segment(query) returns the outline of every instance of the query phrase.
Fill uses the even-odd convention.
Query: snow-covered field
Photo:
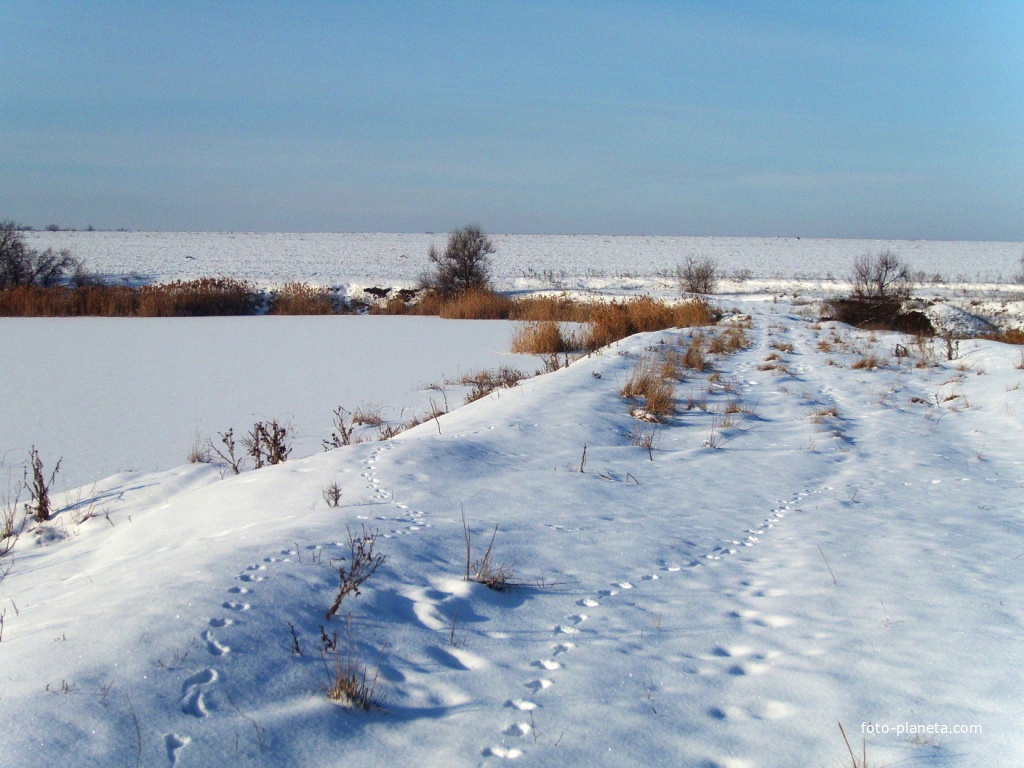
[[[941,346],[917,349],[902,337],[818,323],[807,299],[752,292],[719,297],[722,307],[750,315],[749,346],[676,383],[676,411],[662,426],[636,420],[619,392],[638,362],[686,350],[693,330],[641,334],[384,441],[320,452],[333,407],[376,403],[393,420],[442,396],[424,385],[485,366],[506,365],[509,325],[400,318],[252,318],[186,321],[2,320],[3,441],[8,467],[21,463],[26,436],[50,459],[67,445],[64,472],[83,488],[56,495],[62,509],[51,523],[26,530],[0,568],[0,765],[497,765],[510,758],[523,765],[850,766],[838,722],[871,765],[1018,766],[1021,758],[1024,531],[1020,435],[1024,399],[1021,349],[981,340],[963,340],[953,361]],[[174,259],[107,266],[75,243],[141,235],[39,233],[37,245],[63,238],[96,269],[158,280],[218,273],[254,279],[396,284],[416,276],[427,236],[392,236],[415,266],[382,256],[380,265],[318,255],[310,265],[267,257],[235,272],[194,267],[191,261],[229,259],[211,244],[176,270]],[[300,433],[294,457],[282,465],[232,475],[213,465],[182,463],[195,434],[247,428],[254,417],[288,416]],[[682,257],[658,246],[629,256],[541,258],[539,245],[514,268],[498,268],[506,289],[529,288],[513,270],[562,273],[578,287],[627,292],[637,274],[651,286]],[[350,646],[380,683],[384,709],[353,712],[324,696],[335,662]],[[1019,268],[1020,244],[920,244],[923,253],[975,253],[961,268],[969,281],[995,282]],[[376,531],[384,565],[327,621],[341,569],[349,565],[348,532]],[[462,579],[467,567],[462,514],[473,532],[473,558],[481,557],[493,532],[495,560],[513,565],[518,588],[501,593]],[[800,275],[839,276],[866,245],[820,241],[831,257],[805,265]],[[725,266],[770,278],[783,259],[759,261],[778,241],[748,241],[750,252]],[[613,253],[582,238],[553,238],[562,254]],[[956,262],[919,258],[900,247],[914,268],[956,276]],[[340,506],[328,507],[322,491],[336,483]],[[177,240],[210,243],[230,236],[187,235]],[[873,352],[880,367],[854,367]],[[463,389],[445,392],[455,406]]]
[[[747,271],[750,278],[733,284],[732,288],[762,290],[808,281],[843,280],[854,257],[890,249],[931,280],[937,275],[947,283],[1002,284],[1019,272],[1024,243],[797,239],[793,238],[662,237],[570,235],[496,235],[491,235],[497,250],[492,262],[496,286],[502,290],[547,288],[620,291],[656,289],[675,285],[666,276],[689,257],[712,259],[728,277]],[[106,277],[145,282],[220,276],[251,280],[262,286],[298,281],[337,286],[411,284],[422,274],[430,244],[444,248],[446,234],[285,233],[29,232],[25,235],[31,247],[69,248],[91,270]]]

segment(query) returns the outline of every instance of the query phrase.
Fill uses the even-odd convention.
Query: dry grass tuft
[[[45,317],[95,316],[114,317],[160,317],[249,315],[255,312],[259,303],[255,287],[249,282],[223,278],[203,278],[195,280],[137,287],[121,286],[87,285],[75,287],[53,286],[49,287],[21,286],[0,291],[0,316]]]
[[[745,332],[743,327],[738,326],[727,329],[722,335],[724,337],[726,353],[733,353],[750,346],[750,339]]]
[[[706,395],[702,392],[698,394],[691,390],[690,394],[687,397],[685,408],[688,411],[696,410],[707,411],[708,409]]]
[[[838,723],[846,748],[850,758],[850,763],[849,768],[869,768],[868,758],[866,750],[866,741],[862,739],[862,749],[859,758],[854,752],[841,723]]]
[[[546,321],[583,323],[589,321],[594,302],[581,302],[573,300],[564,295],[557,296],[533,296],[514,299],[511,319],[527,321]]]
[[[442,300],[437,313],[441,317],[447,319],[509,319],[512,312],[513,302],[507,297],[487,289],[477,288],[464,291],[447,300]]]
[[[351,423],[356,425],[379,426],[383,423],[383,418],[380,406],[361,405],[351,415]]]
[[[668,349],[663,356],[661,366],[661,377],[668,380],[683,381],[685,377],[682,372],[682,357],[678,351],[674,349]]]
[[[630,409],[632,414],[647,420],[660,422],[675,411],[674,384],[661,376],[658,364],[653,359],[647,358],[637,363],[625,385],[620,392],[621,396],[635,400],[643,399],[643,409]]]
[[[385,649],[382,648],[376,669],[371,677],[366,666],[361,667],[350,616],[347,625],[347,639],[345,653],[339,653],[337,646],[338,642],[336,631],[331,638],[321,626],[321,639],[324,645],[319,651],[329,680],[324,692],[328,698],[350,708],[364,711],[382,709],[384,698],[379,686],[379,672]]]
[[[511,319],[532,322],[565,322],[588,323],[588,329],[580,341],[566,339],[566,343],[594,350],[636,333],[676,327],[693,327],[713,324],[717,319],[717,311],[703,299],[672,303],[645,297],[611,301],[577,301],[564,296],[538,296],[513,299],[486,289],[471,289],[449,298],[430,291],[421,294],[415,304],[408,305],[405,301],[394,299],[384,307],[377,307],[370,311],[377,313],[435,315],[451,319]]]
[[[572,342],[564,335],[558,322],[547,320],[542,321],[532,321],[519,325],[513,333],[510,350],[514,353],[541,355],[550,355],[568,352],[573,346]]]
[[[697,334],[691,338],[690,343],[682,359],[682,363],[685,368],[691,369],[697,371],[702,371],[706,366],[706,356],[705,351],[704,338],[702,334]]]
[[[268,314],[279,315],[326,315],[333,314],[335,310],[330,290],[322,286],[316,286],[303,283],[293,282],[284,285],[274,292],[271,296]]]
[[[810,418],[813,424],[822,424],[827,418],[839,418],[839,413],[836,406],[832,406],[830,407],[823,407],[816,409]]]
[[[633,446],[642,448],[648,451],[649,457],[653,462],[653,448],[655,447],[659,433],[657,427],[645,427],[638,423],[633,426],[630,436],[630,441]]]
[[[871,370],[884,366],[884,360],[873,353],[867,353],[862,355],[852,363],[850,367],[857,370]]]
[[[496,524],[489,544],[483,556],[477,560],[473,561],[472,556],[471,533],[465,518],[465,514],[463,509],[462,516],[466,549],[466,566],[464,580],[476,582],[496,591],[506,591],[518,585],[514,580],[513,563],[496,563],[493,557],[493,547],[498,528]]]
[[[1018,345],[1024,345],[1024,330],[1018,329],[1010,329],[994,334],[984,337],[990,340],[997,341],[1004,343]]]
[[[636,333],[660,330],[677,327],[690,327],[710,325],[716,321],[716,316],[710,305],[702,300],[693,300],[671,305],[645,296],[620,302],[616,301],[594,307],[589,320],[589,327],[583,344],[587,349],[594,350]]]

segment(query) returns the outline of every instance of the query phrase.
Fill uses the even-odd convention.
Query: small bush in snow
[[[287,437],[287,428],[278,423],[276,419],[266,423],[257,421],[247,436],[242,441],[249,456],[253,458],[255,464],[255,468],[259,469],[266,465],[275,465],[286,461],[291,450],[286,441]]]
[[[472,389],[465,397],[465,403],[467,404],[483,398],[490,394],[496,389],[509,388],[516,386],[519,382],[526,378],[526,375],[516,369],[506,366],[493,370],[486,370],[470,375],[464,376],[459,383],[470,385]]]
[[[386,559],[385,555],[374,552],[375,545],[378,535],[377,531],[369,532],[364,528],[359,536],[348,531],[350,557],[347,564],[339,568],[339,591],[332,605],[326,614],[326,619],[331,619],[337,612],[346,596],[350,594],[357,597],[360,593],[360,586],[373,575]]]
[[[29,463],[31,470],[31,481],[29,477],[29,467],[25,471],[25,484],[29,490],[30,498],[26,505],[26,512],[40,522],[45,522],[51,518],[51,504],[49,496],[50,488],[60,468],[61,460],[58,460],[48,480],[43,470],[43,464],[38,452],[33,445],[30,452]]]
[[[236,455],[236,444],[233,435],[233,429],[229,429],[223,433],[219,433],[220,443],[221,448],[210,439],[207,444],[211,456],[215,455],[217,457],[230,468],[234,475],[240,474],[244,458]]]
[[[352,438],[355,427],[353,415],[339,405],[333,412],[333,429],[330,439],[322,441],[322,445],[325,452],[331,450],[352,444]]]
[[[322,497],[329,507],[336,508],[339,506],[342,494],[342,490],[338,483],[335,481],[322,488]]]

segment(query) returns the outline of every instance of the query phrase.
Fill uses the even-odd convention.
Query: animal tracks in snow
[[[220,678],[215,670],[207,668],[193,675],[186,680],[183,685],[180,705],[182,712],[196,718],[202,718],[208,716],[208,711],[205,699],[205,688],[214,683]]]
[[[191,743],[191,739],[186,736],[181,736],[175,733],[171,733],[164,736],[164,743],[168,759],[172,768],[177,765],[178,756],[180,751]]]
[[[210,630],[205,630],[201,636],[209,653],[214,656],[221,656],[231,651],[229,646],[223,644],[217,641]]]
[[[743,550],[761,544],[788,515],[802,511],[799,504],[814,491],[802,491],[775,506],[759,523],[744,530],[740,537],[726,540],[681,564],[660,560],[656,564],[658,572],[642,572],[634,578],[621,578],[590,596],[576,597],[574,605],[587,611],[570,613],[550,629],[554,638],[548,657],[534,660],[529,666],[549,674],[541,677],[528,677],[520,683],[537,699],[509,698],[504,705],[518,712],[530,712],[530,723],[518,720],[506,724],[500,732],[504,742],[499,746],[486,746],[481,753],[486,757],[509,759],[522,756],[530,743],[537,743],[538,732],[533,729],[533,712],[563,676],[574,673],[576,666],[585,674],[585,667],[566,663],[567,655],[592,636],[581,631],[593,611],[612,610],[629,594],[626,604],[633,605],[641,594],[665,579],[688,578],[703,566],[720,567]],[[782,652],[762,648],[754,643],[735,643],[714,646],[698,656],[704,666],[694,670],[701,674],[720,675],[724,685],[719,689],[727,699],[734,695],[741,697],[750,689],[742,681],[771,673],[775,665],[783,656]],[[798,710],[786,702],[759,696],[739,704],[725,703],[707,709],[708,717],[719,721],[776,720],[792,716]],[[775,629],[793,624],[794,618],[777,613],[738,607],[730,613],[743,627]],[[740,582],[739,598],[766,601],[787,596],[788,590],[761,581],[748,579]],[[508,746],[508,739],[521,739],[521,746]],[[771,637],[756,632],[752,635],[760,638]]]

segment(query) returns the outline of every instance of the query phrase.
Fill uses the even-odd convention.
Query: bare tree
[[[490,284],[488,257],[496,251],[492,242],[483,232],[480,227],[471,224],[453,232],[449,235],[446,249],[441,253],[433,244],[427,254],[432,266],[421,279],[421,287],[432,290],[445,296],[452,296],[470,289],[487,289]]]
[[[855,259],[850,272],[854,298],[863,300],[892,301],[902,301],[909,297],[911,284],[909,267],[893,252],[886,250],[876,255],[864,254]]]
[[[50,286],[69,276],[81,274],[81,264],[67,248],[56,252],[50,248],[40,252],[30,248],[26,244],[21,230],[13,221],[0,222],[0,289],[24,285]]]
[[[699,259],[689,256],[685,263],[676,267],[676,275],[680,291],[684,293],[713,294],[717,286],[718,276],[718,270],[715,264],[710,258],[706,257]]]
[[[30,274],[29,267],[29,250],[25,243],[21,232],[16,224],[10,221],[0,222],[0,289],[23,284],[27,281]]]

